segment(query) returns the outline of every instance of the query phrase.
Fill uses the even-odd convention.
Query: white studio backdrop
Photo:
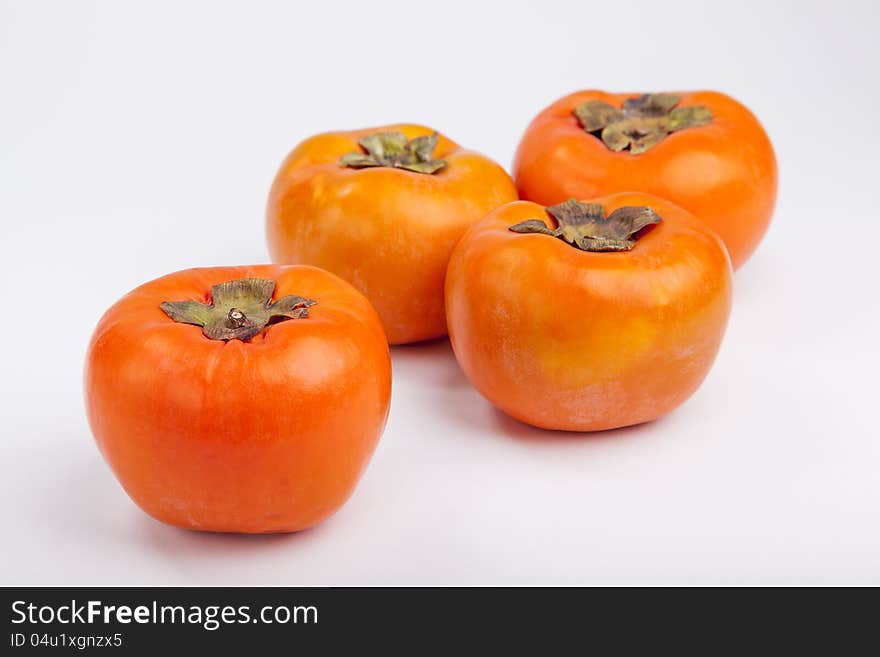
[[[878,387],[877,201],[878,11],[873,2],[647,2],[346,3],[0,2],[0,220],[3,354],[0,488],[4,507],[2,584],[521,584],[880,583],[880,434],[874,417]],[[92,442],[83,410],[81,380],[86,343],[101,313],[121,295],[146,280],[186,267],[267,262],[263,225],[264,199],[278,163],[298,141],[316,132],[412,121],[426,124],[509,167],[517,141],[534,113],[569,91],[593,87],[625,92],[715,88],[739,98],[761,118],[777,149],[781,183],[776,215],[766,241],[737,276],[732,320],[719,359],[699,393],[669,417],[647,425],[594,435],[547,433],[518,423],[497,412],[468,385],[445,341],[393,349],[395,383],[390,422],[370,467],[348,505],[317,529],[294,535],[254,537],[199,534],[166,527],[146,517],[124,495]]]

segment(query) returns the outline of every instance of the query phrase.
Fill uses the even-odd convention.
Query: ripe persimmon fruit
[[[502,167],[483,155],[468,151],[427,127],[407,124],[353,131],[319,134],[300,143],[283,162],[272,187],[267,208],[268,243],[273,262],[310,264],[327,269],[355,285],[371,300],[379,315],[390,343],[397,344],[436,338],[446,334],[443,294],[445,272],[452,249],[467,227],[498,206],[518,198],[514,184]]]
[[[514,175],[521,198],[546,205],[558,204],[570,198],[585,199],[628,191],[639,191],[666,198],[705,221],[724,241],[735,269],[742,265],[758,246],[771,220],[777,189],[777,169],[774,152],[768,136],[754,115],[734,98],[712,91],[651,94],[614,94],[589,89],[566,96],[539,113],[526,130],[515,156]]]
[[[391,376],[388,346],[377,315],[363,294],[333,274],[308,266],[252,266],[193,269],[170,274],[136,288],[111,307],[100,320],[89,346],[85,375],[86,410],[97,445],[127,493],[146,513],[163,522],[192,529],[251,533],[284,532],[308,528],[335,512],[350,495],[367,464],[383,430],[389,409]]]
[[[706,376],[721,344],[731,305],[732,270],[727,252],[719,238],[705,224],[669,201],[641,193],[624,193],[582,202],[571,200],[549,208],[525,200],[511,203],[498,208],[468,230],[452,254],[446,281],[446,302],[450,339],[457,361],[476,389],[501,410],[519,420],[541,428],[580,431],[603,430],[645,422],[662,416],[686,401]]]

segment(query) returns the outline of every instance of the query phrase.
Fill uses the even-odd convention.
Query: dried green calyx
[[[275,282],[271,280],[250,278],[230,281],[213,286],[211,291],[212,303],[207,304],[196,301],[167,301],[160,304],[160,308],[174,321],[202,327],[203,334],[210,339],[227,341],[232,339],[247,340],[255,336],[272,324],[289,319],[298,319],[308,317],[308,308],[317,302],[297,295],[286,296],[272,302],[271,298],[275,288]]]
[[[547,212],[557,221],[557,228],[551,229],[542,219],[530,219],[509,227],[511,231],[519,233],[538,233],[556,237],[584,251],[602,252],[613,251],[627,251],[632,249],[639,237],[638,232],[650,225],[660,223],[663,219],[650,208],[642,206],[624,206],[613,211],[608,217],[604,217],[604,208],[599,204],[581,202],[571,199],[560,204],[548,207]]]
[[[372,167],[391,167],[424,174],[435,174],[448,166],[445,160],[434,158],[433,154],[439,139],[437,132],[429,136],[422,136],[409,140],[402,132],[390,131],[371,134],[359,140],[359,144],[365,152],[356,152],[343,155],[339,162],[340,166],[358,169]]]
[[[578,106],[573,111],[585,131],[601,139],[610,150],[619,152],[628,148],[631,155],[640,154],[655,146],[673,132],[709,124],[713,117],[708,107],[702,105],[678,107],[681,98],[675,94],[644,94],[639,97],[625,100],[622,109],[614,107],[602,101],[592,100]]]

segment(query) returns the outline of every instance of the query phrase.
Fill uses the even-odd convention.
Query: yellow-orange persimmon
[[[391,344],[435,338],[446,334],[443,298],[444,277],[451,251],[467,227],[496,207],[517,198],[515,187],[507,173],[488,157],[466,150],[427,127],[416,125],[394,125],[370,129],[322,134],[306,139],[292,151],[280,168],[271,190],[267,212],[267,230],[270,253],[274,262],[312,264],[336,273],[359,288],[375,306]]]
[[[705,221],[724,241],[735,269],[744,263],[757,247],[771,220],[777,189],[777,169],[773,148],[762,126],[746,107],[726,95],[711,91],[665,94],[614,94],[592,90],[576,92],[553,103],[535,118],[525,132],[515,157],[514,176],[522,198],[550,206],[570,198],[582,199],[635,190],[667,198]]]
[[[256,533],[293,531],[310,527],[336,511],[350,495],[366,466],[385,425],[389,407],[391,378],[388,346],[378,318],[365,297],[338,277],[313,267],[254,266],[195,269],[171,274],[140,286],[112,306],[100,320],[89,347],[85,375],[85,393],[88,416],[97,445],[129,496],[148,514],[164,522],[190,529]]]
[[[450,339],[459,364],[476,389],[503,411],[517,419],[542,428],[581,431],[609,429],[653,420],[676,408],[695,391],[708,372],[721,343],[731,304],[732,271],[727,253],[719,238],[698,219],[670,202],[644,194],[619,194],[584,203],[571,201],[549,208],[523,200],[500,207],[468,230],[452,254],[446,282],[446,301]]]

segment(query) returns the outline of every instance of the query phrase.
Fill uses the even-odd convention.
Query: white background
[[[0,7],[0,270],[2,555],[0,583],[59,584],[880,583],[880,432],[878,428],[878,152],[878,10],[873,2],[550,2],[444,2],[324,2],[264,4],[1,2]],[[468,385],[445,341],[394,349],[394,391],[390,424],[351,502],[325,524],[301,534],[261,537],[201,534],[166,527],[145,516],[130,502],[98,455],[83,414],[81,375],[86,344],[99,315],[122,294],[146,280],[187,267],[265,262],[262,209],[275,169],[288,150],[311,133],[401,121],[423,122],[509,166],[520,133],[534,114],[561,95],[585,87],[625,91],[713,88],[730,93],[754,109],[777,147],[781,181],[776,217],[761,249],[737,275],[733,315],[718,361],[699,393],[669,417],[645,426],[593,435],[541,432],[501,416]]]

